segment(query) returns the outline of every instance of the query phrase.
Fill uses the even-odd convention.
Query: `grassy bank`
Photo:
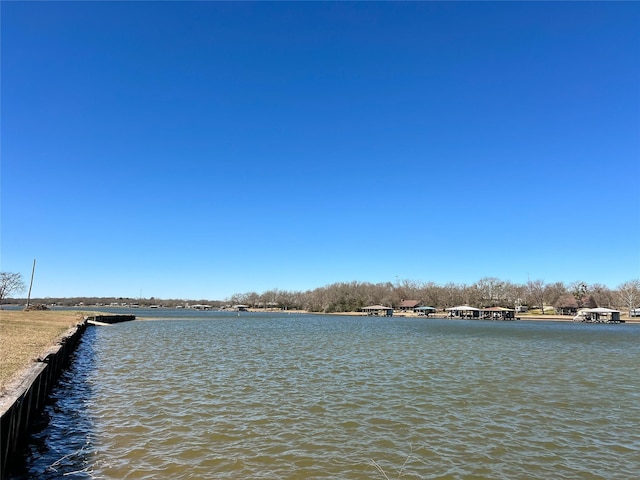
[[[68,330],[83,320],[83,312],[57,311],[12,311],[0,310],[0,397],[4,395],[19,378],[32,362],[45,355],[52,346],[56,345]]]

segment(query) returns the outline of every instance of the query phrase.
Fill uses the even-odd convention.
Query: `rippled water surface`
[[[640,471],[640,326],[536,322],[501,322],[331,316],[193,314],[160,311],[152,315],[168,317],[89,329],[49,409],[51,424],[33,438],[23,478],[180,479],[356,479],[415,478],[438,479],[631,479]]]

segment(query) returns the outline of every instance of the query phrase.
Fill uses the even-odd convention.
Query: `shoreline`
[[[1,340],[2,378],[0,400],[0,443],[1,447],[0,464],[0,478],[9,472],[16,461],[21,457],[20,453],[26,440],[36,424],[48,400],[49,396],[67,365],[87,326],[86,320],[80,321],[76,315],[59,315],[28,311],[10,315],[2,314],[0,325],[2,329]]]
[[[298,314],[321,315],[356,316],[369,316],[365,313],[361,312],[333,312],[329,313],[319,312],[311,312],[304,310],[257,309],[248,309],[247,312],[252,313],[275,313]],[[521,314],[514,319],[517,321],[546,321],[569,322],[574,322],[574,316],[570,315],[544,314],[526,314]],[[412,312],[402,312],[394,310],[393,316],[388,318],[400,317],[401,318],[419,318],[430,319],[438,318],[454,320],[458,320],[461,318],[454,318],[448,317],[448,312],[439,312],[428,316],[422,315]],[[633,324],[640,324],[640,317],[629,318],[628,314],[622,314],[621,319],[624,323]],[[483,320],[478,318],[472,320]]]

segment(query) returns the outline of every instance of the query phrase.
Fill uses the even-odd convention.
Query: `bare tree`
[[[527,287],[529,296],[533,301],[532,303],[539,305],[542,314],[544,315],[545,284],[543,280],[537,280],[533,281],[529,280],[527,283]]]
[[[15,293],[19,293],[25,290],[25,285],[22,279],[22,275],[20,273],[0,272],[0,304],[8,297]]]
[[[610,308],[614,306],[614,295],[612,291],[606,286],[601,284],[596,283],[591,285],[588,291],[595,301],[596,305],[600,307],[608,307]]]
[[[443,303],[439,301],[440,297],[440,292],[441,288],[437,286],[434,282],[429,282],[421,285],[416,300],[420,300],[424,305],[433,306]]]
[[[588,285],[584,282],[581,281],[571,282],[569,289],[574,296],[580,308],[585,306],[585,298],[587,295],[588,289]]]
[[[464,285],[458,285],[452,282],[450,282],[442,287],[442,298],[438,306],[444,308],[456,306],[461,304],[465,302],[463,294],[463,291],[465,287]]]
[[[475,296],[475,302],[481,306],[497,306],[505,303],[505,283],[497,278],[493,277],[484,277],[475,283],[473,286],[476,290]]]
[[[555,306],[561,297],[567,294],[567,288],[563,282],[556,282],[551,284],[547,284],[545,288],[545,299],[547,303]]]
[[[617,292],[619,297],[623,304],[628,310],[631,317],[631,311],[640,305],[640,279],[635,279],[625,282],[617,287]]]

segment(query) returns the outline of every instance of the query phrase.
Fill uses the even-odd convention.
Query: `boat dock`
[[[89,325],[110,325],[123,322],[135,320],[136,319],[135,315],[129,314],[116,314],[112,315],[96,315],[84,317]]]

